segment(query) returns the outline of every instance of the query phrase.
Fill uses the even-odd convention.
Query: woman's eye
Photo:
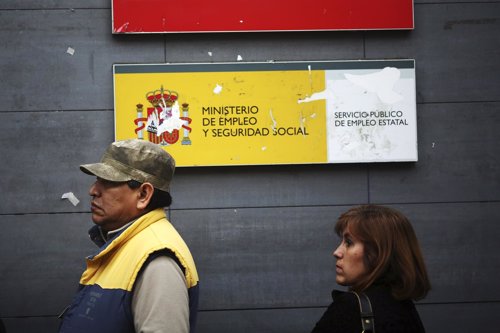
[[[344,241],[346,245],[346,246],[350,247],[349,246],[353,245],[353,243],[351,239],[347,238],[345,239],[344,240]]]

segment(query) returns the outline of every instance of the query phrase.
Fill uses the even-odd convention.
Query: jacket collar
[[[106,235],[104,234],[99,226],[95,225],[89,231],[89,237],[96,245],[100,247],[97,254],[88,257],[88,259],[94,260],[104,256],[113,251],[119,247],[148,226],[167,217],[163,208],[158,208],[143,215],[135,220],[116,230],[110,232]]]

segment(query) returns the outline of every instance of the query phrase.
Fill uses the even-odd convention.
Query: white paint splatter
[[[75,49],[71,47],[68,47],[66,52],[72,56],[74,55],[75,51]]]
[[[172,133],[176,129],[178,130],[182,128],[184,121],[180,119],[180,110],[179,105],[177,101],[171,106],[167,106],[163,99],[163,105],[160,104],[161,110],[159,117],[156,112],[152,112],[147,121],[147,128],[152,129],[156,128],[156,135],[159,136],[166,132]]]
[[[216,83],[216,87],[213,89],[213,93],[216,94],[220,94],[222,91],[223,87],[221,85],[217,84]]]
[[[212,56],[212,52],[210,51],[208,51],[208,54],[211,58]]]
[[[237,57],[237,61],[242,61],[243,59],[241,55],[238,55]]]

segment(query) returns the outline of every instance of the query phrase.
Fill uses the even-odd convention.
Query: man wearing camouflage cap
[[[92,241],[100,247],[97,253],[86,258],[87,267],[80,280],[80,286],[72,304],[65,310],[59,333],[90,332],[94,333],[156,332],[185,333],[194,331],[198,302],[198,276],[192,256],[185,242],[166,218],[164,208],[172,204],[169,190],[175,167],[175,160],[157,144],[137,139],[111,143],[99,163],[81,165],[80,169],[87,174],[96,176],[96,180],[90,188],[92,221],[96,224],[88,231]]]

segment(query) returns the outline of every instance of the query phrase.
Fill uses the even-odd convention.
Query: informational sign
[[[377,61],[334,61],[242,63],[170,64],[152,64],[146,65],[114,64],[115,116],[115,138],[119,140],[137,138],[160,144],[175,157],[178,166],[252,165],[416,161],[417,155],[415,72],[414,60],[381,60]]]
[[[162,0],[112,0],[113,33],[160,33],[183,32],[221,32],[264,31],[309,31],[332,30],[370,30],[393,29],[414,29],[413,10],[413,0],[358,0],[354,1],[340,0],[289,0],[285,1],[269,0],[236,1],[232,0],[186,0],[182,1]]]

